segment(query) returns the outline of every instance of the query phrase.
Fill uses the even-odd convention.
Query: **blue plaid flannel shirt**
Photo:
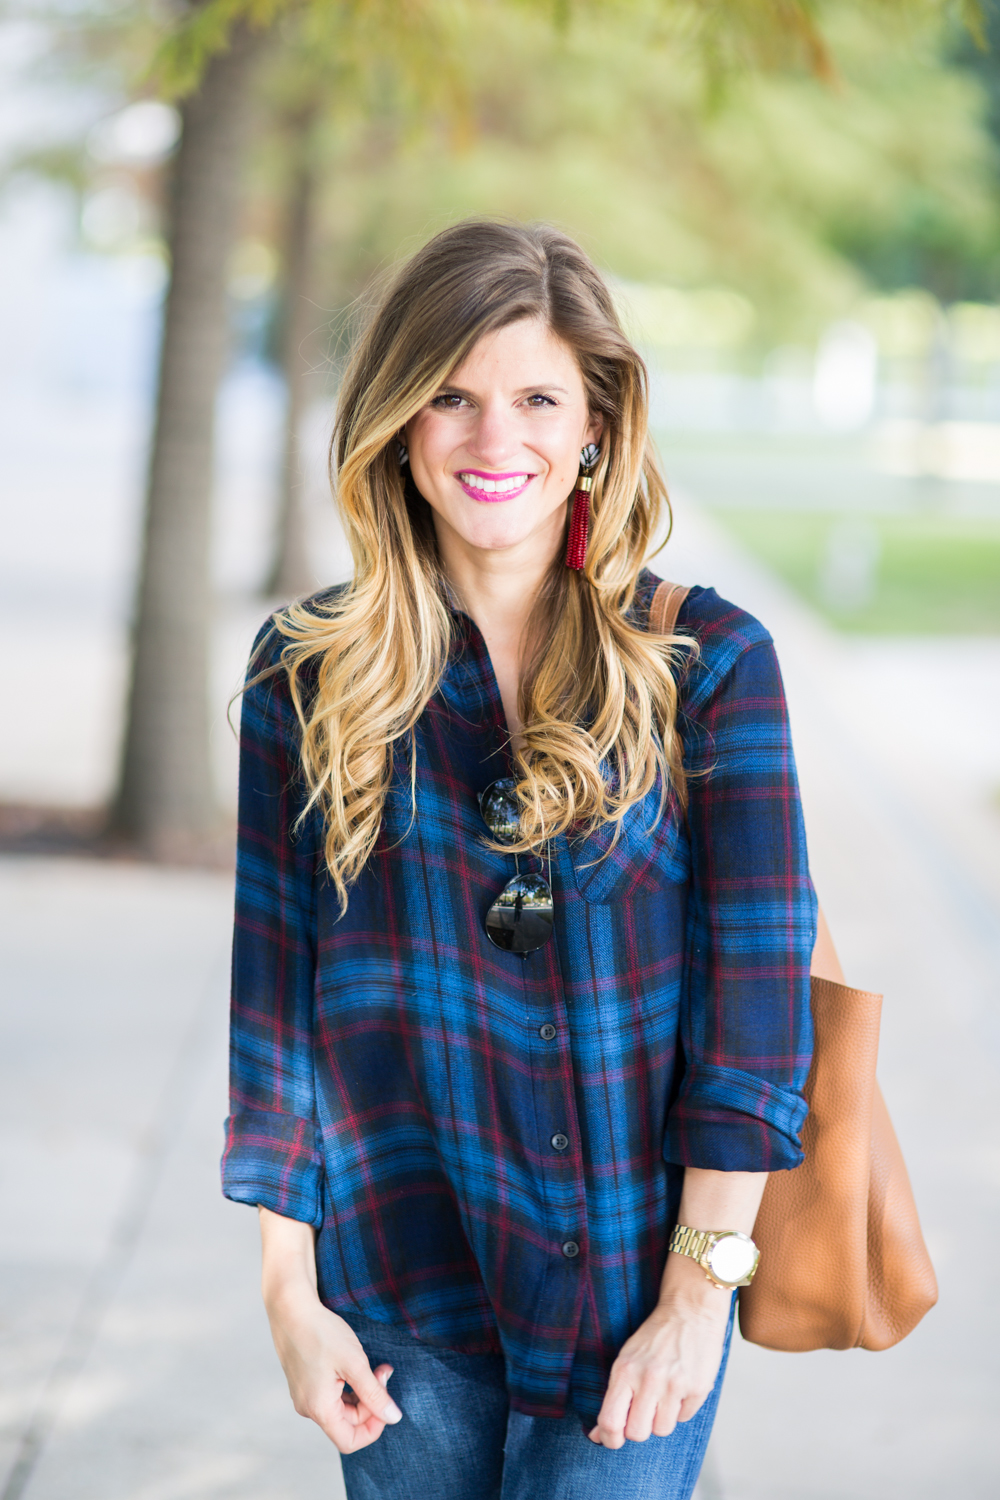
[[[225,1194],[316,1226],[319,1294],[329,1308],[358,1311],[444,1347],[504,1353],[512,1407],[531,1415],[596,1417],[613,1357],[655,1304],[685,1167],[772,1172],[798,1165],[811,1044],[808,977],[816,916],[783,689],[770,636],[755,619],[705,588],[692,589],[677,623],[701,645],[681,684],[681,724],[691,781],[687,820],[674,802],[654,828],[658,791],[631,812],[610,856],[606,829],[580,841],[551,842],[555,938],[525,960],[492,947],[483,928],[486,910],[513,872],[513,857],[485,849],[476,793],[509,771],[503,708],[483,638],[467,616],[456,614],[456,644],[441,684],[416,727],[417,809],[412,827],[407,773],[392,783],[379,842],[341,918],[323,870],[321,825],[314,815],[293,831],[303,804],[296,719],[281,671],[249,687],[243,699],[231,1039],[231,1105],[223,1167]],[[276,662],[282,640],[262,630],[253,669]],[[635,613],[646,616],[658,579],[643,573]]]

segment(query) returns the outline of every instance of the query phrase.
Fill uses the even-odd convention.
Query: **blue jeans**
[[[700,1471],[720,1396],[732,1332],[732,1312],[720,1369],[713,1389],[700,1411],[666,1438],[653,1436],[643,1443],[629,1442],[616,1451],[593,1444],[585,1434],[579,1415],[569,1410],[562,1419],[529,1417],[508,1408],[503,1357],[498,1354],[469,1355],[420,1342],[404,1330],[351,1313],[342,1314],[357,1333],[373,1368],[384,1362],[395,1367],[389,1389],[405,1415],[399,1425],[387,1427],[375,1444],[341,1459],[348,1500],[616,1500],[689,1500]]]

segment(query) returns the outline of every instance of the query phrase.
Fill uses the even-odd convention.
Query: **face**
[[[405,434],[414,482],[433,510],[440,540],[487,552],[554,549],[561,543],[567,503],[579,470],[581,448],[600,439],[602,420],[589,412],[583,379],[573,351],[540,320],[526,318],[482,338],[429,403],[406,425]]]

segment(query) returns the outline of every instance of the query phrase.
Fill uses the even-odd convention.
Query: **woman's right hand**
[[[322,1305],[316,1292],[314,1243],[311,1227],[260,1209],[264,1258],[262,1287],[273,1338],[296,1411],[318,1424],[342,1454],[354,1452],[377,1440],[386,1425],[400,1421],[402,1414],[385,1389],[393,1369],[385,1363],[373,1372],[359,1339],[346,1321]],[[353,1389],[357,1403],[344,1397],[345,1383]]]

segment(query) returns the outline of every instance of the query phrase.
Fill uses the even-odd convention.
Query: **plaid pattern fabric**
[[[705,588],[692,590],[678,622],[702,647],[682,686],[682,726],[691,778],[688,822],[674,804],[654,829],[658,792],[629,814],[622,840],[606,859],[607,830],[575,843],[555,839],[544,867],[555,894],[555,938],[525,960],[492,947],[483,928],[486,910],[514,871],[514,857],[485,849],[476,793],[508,771],[502,704],[482,636],[463,615],[449,668],[416,729],[417,809],[412,825],[407,767],[394,780],[378,845],[340,918],[323,871],[319,820],[291,831],[302,805],[295,719],[282,673],[250,687],[243,700],[237,895],[233,970],[231,1107],[223,1166],[226,1195],[315,1225],[320,1296],[331,1309],[353,1309],[447,1347],[504,1352],[513,1407],[531,1415],[559,1416],[570,1403],[589,1421],[596,1415],[616,1351],[654,1306],[686,1165],[727,1170],[773,1170],[797,1166],[811,1038],[807,980],[816,918],[782,686],[770,638],[755,620]],[[657,578],[644,573],[636,612],[647,613]],[[274,661],[278,646],[262,632],[258,661]]]

